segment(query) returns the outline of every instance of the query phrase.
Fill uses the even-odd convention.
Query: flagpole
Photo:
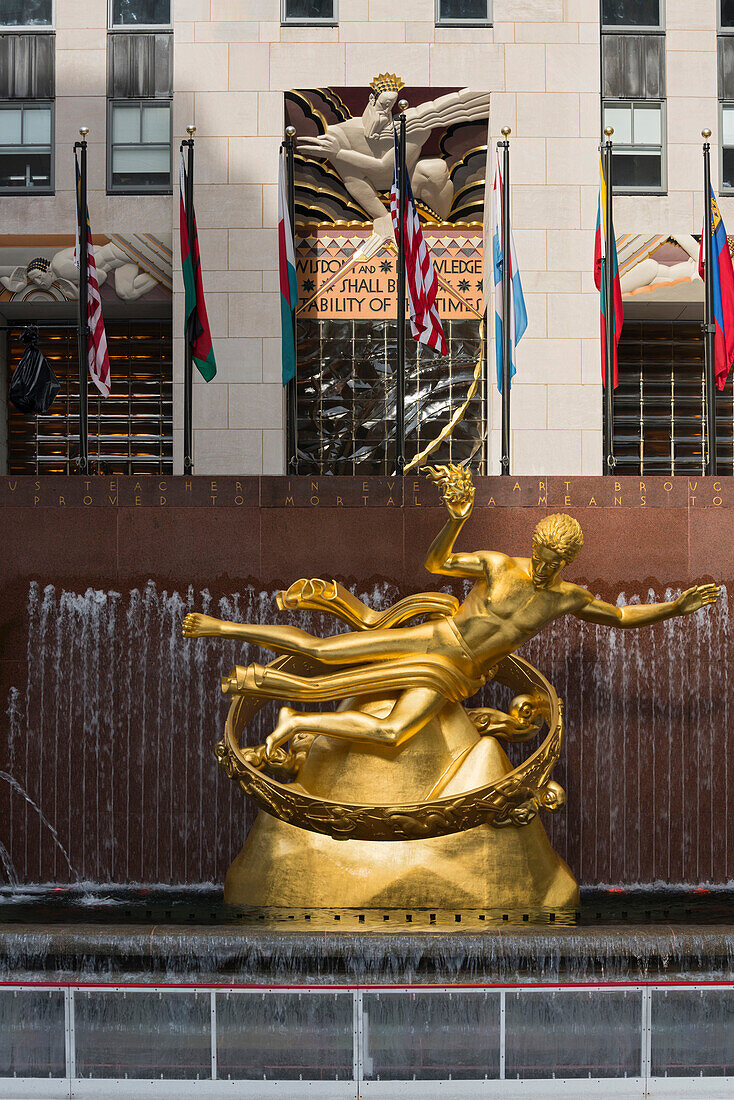
[[[79,309],[78,332],[79,364],[79,474],[86,475],[89,471],[88,448],[88,339],[89,335],[88,318],[88,230],[87,207],[87,143],[88,127],[82,127],[79,131],[82,140],[75,143],[74,149],[80,149],[79,210]]]
[[[511,426],[510,403],[511,377],[511,357],[512,353],[510,312],[512,308],[511,297],[511,260],[510,237],[511,233],[510,218],[510,196],[509,136],[511,132],[510,127],[503,127],[501,131],[505,140],[497,143],[502,152],[502,172],[503,178],[501,215],[502,225],[502,303],[503,313],[502,336],[502,425],[501,448],[501,475],[509,477],[511,460],[510,449]]]
[[[605,306],[605,362],[604,385],[604,451],[603,474],[610,476],[614,472],[615,461],[613,453],[614,379],[614,326],[615,322],[614,277],[612,258],[613,196],[612,156],[613,152],[612,136],[614,132],[613,127],[605,127],[604,132],[607,139],[604,145],[604,171],[606,186],[604,280]]]
[[[396,473],[403,476],[405,465],[405,413],[404,409],[405,389],[405,216],[406,190],[406,124],[405,111],[409,104],[404,98],[397,103],[400,111],[399,122],[399,152],[398,156],[399,182],[398,237],[397,285],[397,334],[396,413]]]
[[[286,385],[287,421],[287,473],[298,475],[297,422],[297,371],[296,312],[295,308],[291,311],[292,317],[294,357],[295,361],[295,374]],[[290,124],[285,130],[286,186],[289,218],[295,256],[295,183],[294,160],[294,140],[296,133],[296,128]]]
[[[715,324],[713,314],[713,272],[712,221],[710,170],[710,130],[704,129],[701,133],[703,138],[704,196],[704,254],[705,312],[703,328],[705,349],[705,377],[707,445],[705,472],[707,476],[717,476],[717,434],[716,411],[715,352]]]
[[[184,427],[183,431],[184,459],[184,476],[193,474],[194,467],[192,454],[193,450],[192,427],[193,377],[193,351],[188,331],[188,318],[185,323],[184,342],[185,353],[184,364]],[[181,149],[187,146],[187,164],[185,197],[187,232],[190,251],[193,247],[194,233],[194,136],[196,132],[196,126],[190,125],[186,127],[189,137],[181,142]]]

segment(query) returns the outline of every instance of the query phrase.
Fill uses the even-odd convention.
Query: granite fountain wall
[[[408,592],[441,586],[422,567],[425,551],[444,521],[436,489],[423,480],[231,478],[0,479],[0,697],[4,717],[0,745],[0,882],[220,883],[254,816],[234,785],[218,769],[213,754],[228,705],[218,691],[218,676],[255,655],[236,643],[183,641],[179,624],[189,608],[243,620],[278,616],[271,594],[300,576],[337,577],[379,607]],[[526,554],[533,526],[548,511],[568,511],[582,522],[586,547],[567,575],[612,602],[662,600],[697,582],[716,578],[727,587],[716,609],[639,631],[608,630],[571,619],[557,622],[521,651],[552,681],[566,705],[568,743],[556,777],[569,793],[566,811],[544,820],[552,841],[583,884],[720,883],[734,879],[734,766],[727,748],[731,717],[734,484],[731,479],[478,478],[475,512],[459,548],[489,547]],[[301,615],[298,623],[321,634],[332,627],[321,616]],[[262,711],[257,740],[267,733],[273,711]]]

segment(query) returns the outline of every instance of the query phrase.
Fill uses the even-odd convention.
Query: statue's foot
[[[184,637],[193,638],[205,636],[219,636],[222,632],[222,624],[220,620],[200,613],[190,613],[183,619],[182,632]]]
[[[292,737],[295,731],[293,720],[297,713],[294,709],[284,705],[279,712],[278,722],[274,730],[266,739],[266,756],[268,760],[273,760],[277,751],[286,742]]]

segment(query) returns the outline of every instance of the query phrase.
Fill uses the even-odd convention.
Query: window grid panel
[[[173,473],[173,405],[171,323],[163,320],[110,321],[106,325],[113,393],[104,400],[88,380],[89,456],[93,464],[101,463],[110,474]],[[78,353],[76,328],[40,329],[38,344],[61,384],[59,395],[47,415],[34,417],[21,414],[9,403],[8,422],[8,473],[73,474],[78,453],[79,411]],[[11,371],[16,367],[24,349],[19,340],[22,327],[9,332],[8,351]]]
[[[622,474],[700,475],[704,472],[706,456],[706,418],[704,349],[700,323],[625,321],[619,347],[619,384],[614,396],[613,451],[618,472]],[[717,462],[720,474],[734,474],[734,384],[731,376],[723,391],[716,393],[717,427]]]

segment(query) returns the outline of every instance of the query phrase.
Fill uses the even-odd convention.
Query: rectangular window
[[[490,0],[436,0],[436,25],[489,25],[491,21],[491,13]]]
[[[337,0],[282,0],[281,17],[283,23],[336,25],[338,21]]]
[[[153,26],[169,26],[171,22],[171,0],[111,0],[110,15],[110,27],[134,28]]]
[[[53,191],[52,129],[52,105],[47,103],[7,101],[0,105],[0,193],[10,193],[35,191],[49,193]]]
[[[662,28],[663,12],[663,0],[602,0],[602,27],[619,30],[630,29],[638,30],[645,29],[653,29],[658,30]]]
[[[663,133],[664,129],[663,104],[646,101],[634,102],[608,102],[604,103],[604,127],[613,126],[613,186],[615,191],[626,192],[659,192],[665,190],[665,174],[663,160]]]
[[[142,101],[124,101],[110,103],[108,170],[108,191],[137,192],[169,192],[171,188],[171,106],[169,101],[158,102],[154,100]]]
[[[53,26],[53,0],[0,0],[0,27],[29,27],[34,29]]]
[[[734,30],[734,0],[720,0],[720,28],[723,30]]]
[[[734,104],[723,103],[721,107],[720,133],[722,150],[721,165],[721,190],[734,190]]]

